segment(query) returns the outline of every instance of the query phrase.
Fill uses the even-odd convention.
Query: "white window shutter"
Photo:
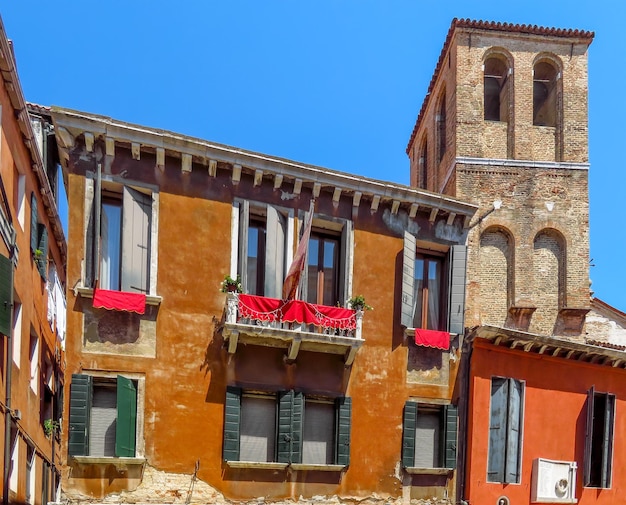
[[[416,247],[416,237],[405,231],[404,236],[403,268],[402,277],[402,293],[401,316],[401,324],[408,328],[413,326],[414,298],[415,267]]]
[[[124,186],[123,200],[122,237],[121,291],[147,293],[149,288],[149,270],[152,200],[151,196]]]

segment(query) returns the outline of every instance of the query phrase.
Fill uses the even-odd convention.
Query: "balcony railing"
[[[239,342],[250,344],[287,348],[287,359],[295,360],[300,350],[338,354],[344,354],[346,366],[352,364],[357,351],[364,342],[361,336],[363,311],[318,305],[296,300],[281,300],[258,296],[233,293],[227,293],[226,318],[223,335],[228,344],[228,353],[235,353]]]

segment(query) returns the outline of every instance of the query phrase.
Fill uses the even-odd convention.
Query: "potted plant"
[[[232,278],[230,275],[226,275],[223,280],[221,284],[221,292],[226,293],[231,292],[242,293],[242,288],[241,279],[238,274],[236,278]]]
[[[46,419],[43,424],[44,432],[46,437],[49,438],[55,432],[60,428],[60,423],[51,419]]]
[[[373,307],[367,304],[363,295],[357,295],[350,298],[347,303],[349,307],[355,310],[362,310],[360,311],[369,310],[373,310]]]

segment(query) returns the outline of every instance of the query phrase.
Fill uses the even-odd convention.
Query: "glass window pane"
[[[121,202],[106,202],[102,204],[101,223],[101,231],[100,229],[101,242],[100,246],[101,250],[100,285],[103,289],[120,290],[120,266],[121,244]]]
[[[334,405],[324,403],[306,402],[303,431],[302,462],[306,464],[332,464],[334,456],[333,448],[334,442],[334,435],[335,413]]]
[[[441,303],[440,304],[441,296],[441,261],[437,259],[428,259],[428,315],[427,328],[440,330]]]
[[[415,265],[414,301],[414,309],[413,326],[416,328],[422,328],[422,312],[424,289],[424,258],[416,258]]]

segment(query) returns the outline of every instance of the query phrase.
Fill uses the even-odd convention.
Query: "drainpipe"
[[[464,438],[461,447],[460,461],[461,462],[459,475],[460,479],[459,491],[456,496],[461,498],[458,501],[462,504],[467,504],[469,499],[465,496],[467,464],[467,449],[469,405],[470,383],[471,373],[471,361],[473,349],[473,335],[471,334],[466,336],[463,343],[462,360],[463,368],[462,397],[463,407],[460,411],[460,421],[461,425],[459,430]],[[459,435],[459,442],[461,438]]]
[[[6,375],[5,387],[6,385],[5,409],[4,457],[3,494],[3,505],[9,505],[9,471],[11,463],[11,428],[13,413],[11,406],[12,373],[13,347],[12,341],[14,337],[13,332],[14,310],[14,297],[12,288],[10,296],[10,319],[11,323],[7,340],[6,367],[5,365]],[[13,240],[10,249],[11,272],[10,277],[10,285],[13,286],[14,278],[15,244],[15,237]]]

